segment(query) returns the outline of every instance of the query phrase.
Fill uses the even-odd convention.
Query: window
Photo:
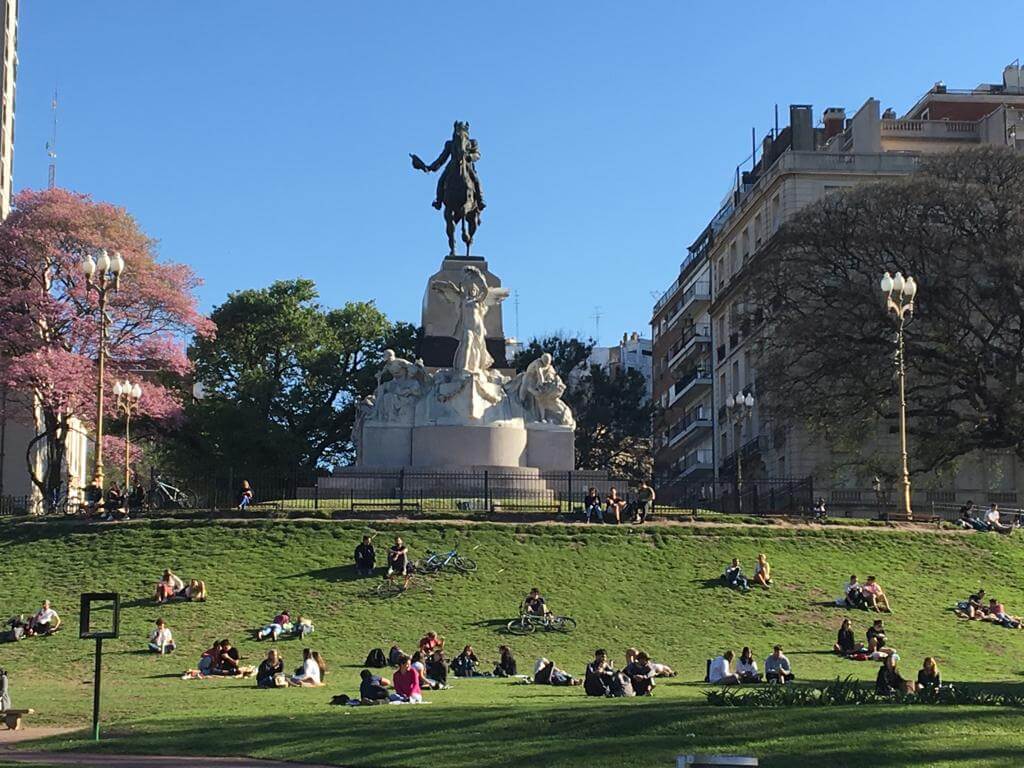
[[[750,257],[751,247],[751,239],[749,227],[745,227],[742,233],[742,251],[743,259],[745,260]]]
[[[730,257],[729,262],[730,276],[736,273],[739,269],[740,263],[738,253],[738,246],[736,241],[733,241],[730,245]]]
[[[724,372],[720,374],[719,381],[719,386],[718,399],[720,405],[724,405],[727,395],[728,390],[726,382],[726,373]]]
[[[721,435],[721,455],[724,457],[729,455],[728,444],[728,433],[724,431]]]
[[[739,363],[739,360],[734,360],[732,366],[732,379],[736,392],[739,393],[741,389],[741,383]]]
[[[755,248],[759,248],[763,239],[763,219],[761,214],[757,214],[754,219],[755,243]]]
[[[778,229],[781,224],[781,198],[780,194],[776,194],[772,200],[771,206],[772,226],[773,231]]]

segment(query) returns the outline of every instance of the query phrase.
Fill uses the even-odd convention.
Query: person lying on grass
[[[573,677],[556,666],[554,662],[546,658],[542,657],[537,659],[534,668],[534,675],[533,680],[535,684],[543,684],[555,686],[576,686],[581,684],[580,680]]]
[[[966,600],[958,601],[957,605],[954,612],[958,617],[971,620],[984,620],[988,613],[985,597],[985,589],[980,589],[975,593],[970,595]]]
[[[793,680],[794,676],[788,659],[783,653],[782,645],[776,644],[772,653],[766,659],[764,664],[765,680],[769,683],[776,683],[785,684]]]
[[[757,557],[754,576],[754,583],[766,589],[770,588],[772,582],[771,575],[771,567],[764,553],[760,553]]]
[[[757,683],[761,682],[761,675],[758,670],[757,664],[749,647],[744,647],[738,660],[737,661],[735,670],[737,675],[742,683]]]
[[[320,687],[323,683],[323,679],[326,673],[326,665],[318,652],[305,648],[303,652],[303,661],[302,666],[298,668],[289,680],[289,685],[296,687]]]
[[[867,603],[867,607],[877,612],[892,612],[889,602],[885,593],[878,582],[875,576],[871,575],[867,579],[862,591]]]
[[[256,639],[260,641],[268,637],[273,641],[277,641],[281,634],[292,629],[292,623],[288,610],[283,609],[266,625],[257,632]]]
[[[869,651],[866,646],[857,642],[849,619],[844,619],[838,632],[837,636],[837,640],[833,647],[833,651],[838,654],[845,657],[851,657],[856,655],[867,654]]]
[[[656,677],[675,677],[676,673],[670,666],[656,662],[652,660],[649,663],[656,673]],[[626,655],[625,664],[627,666],[636,659],[639,654],[638,648],[626,648]]]
[[[747,579],[743,572],[738,558],[733,558],[730,565],[724,570],[723,577],[727,586],[745,592],[749,591],[749,584]]]
[[[990,598],[986,618],[988,620],[1001,625],[1007,628],[1016,629],[1021,629],[1024,622],[1020,616],[1012,616],[1007,613],[1003,604],[997,601],[996,598]]]
[[[158,618],[155,623],[155,628],[150,632],[148,646],[150,651],[164,655],[173,652],[176,648],[171,632],[162,618]]]
[[[257,670],[256,677],[258,688],[270,688],[285,687],[287,683],[284,676],[284,660],[276,649],[271,649],[267,654],[265,659],[261,662]]]

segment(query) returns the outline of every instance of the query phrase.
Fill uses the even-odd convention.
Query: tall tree
[[[16,195],[11,215],[0,225],[0,379],[27,404],[20,415],[38,431],[25,456],[33,482],[47,500],[59,488],[65,464],[66,442],[73,416],[92,426],[95,406],[98,312],[95,296],[88,291],[80,265],[85,256],[100,248],[121,252],[127,264],[118,291],[108,296],[108,362],[104,387],[119,379],[147,380],[139,414],[154,420],[171,421],[181,416],[180,378],[191,370],[181,338],[185,335],[208,336],[214,326],[197,311],[194,291],[200,282],[187,266],[157,260],[155,242],[145,235],[127,211],[63,189],[41,191],[25,191]],[[46,448],[45,474],[38,476],[30,458],[38,444]],[[113,397],[107,397],[108,414],[113,416]]]
[[[863,475],[886,473],[892,458],[876,456],[874,438],[883,427],[895,425],[899,409],[893,379],[894,323],[886,314],[878,281],[885,270],[914,276],[920,286],[913,321],[906,326],[907,395],[912,471],[931,471],[977,449],[1011,449],[1024,459],[1024,162],[1024,158],[1005,150],[989,148],[923,158],[919,172],[908,178],[865,185],[830,195],[800,213],[780,230],[760,258],[750,265],[747,325],[752,332],[765,323],[758,336],[758,387],[776,424],[801,423],[828,439]]]
[[[408,355],[415,344],[415,328],[405,323],[392,324],[371,302],[351,302],[338,309],[326,309],[318,303],[318,294],[312,280],[277,281],[268,288],[235,292],[211,314],[219,330],[215,338],[197,339],[190,352],[208,396],[191,408],[193,434],[185,436],[193,469],[204,464],[257,471],[282,472],[310,470],[346,461],[351,453],[350,435],[357,399],[374,391],[375,374],[384,349],[392,348],[400,355]],[[186,464],[179,451],[177,465]]]
[[[513,359],[513,365],[520,371],[544,352],[551,352],[553,365],[568,387],[563,400],[571,407],[577,423],[575,432],[576,466],[582,469],[604,470],[637,479],[650,476],[652,467],[651,450],[651,431],[653,406],[647,396],[645,379],[640,373],[630,370],[612,376],[603,367],[587,363],[594,346],[594,340],[556,335],[533,340]]]

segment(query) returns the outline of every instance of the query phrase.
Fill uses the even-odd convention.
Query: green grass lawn
[[[49,597],[65,618],[67,629],[55,636],[0,646],[0,663],[10,670],[14,705],[38,710],[32,724],[86,725],[91,713],[92,643],[77,639],[77,605],[80,592],[114,590],[123,594],[122,637],[105,645],[104,732],[109,738],[97,746],[111,751],[253,756],[367,766],[651,766],[672,764],[676,754],[694,751],[754,753],[764,766],[820,765],[825,766],[1009,766],[1024,763],[1024,712],[1008,708],[889,706],[757,710],[708,707],[701,693],[705,658],[749,644],[761,662],[775,642],[783,643],[801,681],[849,676],[872,681],[878,665],[845,661],[828,653],[841,619],[848,614],[862,637],[870,616],[830,605],[849,573],[877,574],[897,612],[886,619],[890,643],[900,650],[904,675],[914,675],[924,655],[937,655],[946,681],[983,684],[1019,691],[1024,687],[1024,632],[953,618],[952,603],[980,585],[1018,612],[1024,607],[1022,539],[969,533],[750,527],[574,528],[552,525],[377,524],[379,550],[393,533],[403,534],[415,553],[457,545],[481,564],[477,575],[438,577],[432,593],[385,600],[366,596],[373,582],[353,579],[350,553],[367,526],[357,523],[264,521],[233,523],[166,521],[83,528],[70,524],[0,523],[0,615],[27,612]],[[332,694],[355,691],[365,653],[396,640],[408,651],[428,628],[443,634],[453,653],[469,642],[490,662],[499,643],[510,642],[524,670],[541,654],[578,675],[599,645],[619,660],[626,646],[637,645],[681,674],[660,684],[652,699],[590,700],[579,690],[518,685],[502,680],[454,680],[454,689],[428,694],[429,705],[353,709],[326,706]],[[250,634],[281,608],[313,616],[318,630],[309,645],[322,651],[330,668],[325,689],[259,691],[250,680],[180,681],[179,676],[215,638],[230,637],[253,664],[267,650]],[[576,617],[580,627],[574,634],[510,638],[501,631],[529,586],[540,586],[553,609]],[[212,598],[207,604],[152,605],[152,584],[164,566],[207,580]],[[750,571],[759,550],[769,554],[777,584],[771,592],[733,593],[716,582],[729,557],[740,556]],[[144,652],[146,633],[160,615],[168,621],[180,648],[162,659]],[[302,645],[292,639],[278,644],[289,669],[299,664]],[[56,739],[49,747],[96,749],[91,742]]]

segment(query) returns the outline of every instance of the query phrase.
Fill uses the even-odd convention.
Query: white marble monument
[[[574,418],[561,398],[566,386],[556,372],[548,353],[531,363],[525,371],[511,379],[495,368],[487,341],[500,326],[500,305],[510,292],[472,263],[463,263],[458,271],[442,268],[445,279],[432,278],[426,289],[444,302],[428,302],[435,327],[446,328],[456,343],[452,366],[431,371],[422,361],[403,360],[388,349],[375,393],[360,403],[352,435],[361,468],[467,468],[472,467],[533,468],[541,470],[571,470],[574,466]]]

